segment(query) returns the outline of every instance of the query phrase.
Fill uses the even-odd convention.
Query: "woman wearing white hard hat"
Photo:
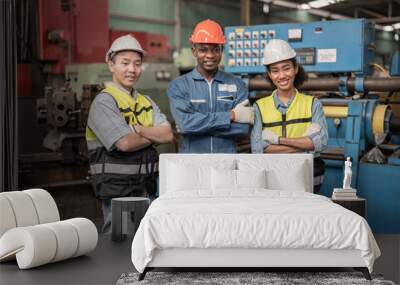
[[[270,96],[257,100],[255,106],[255,121],[251,136],[251,147],[253,153],[287,153],[310,152],[314,153],[314,193],[318,192],[321,186],[324,170],[324,163],[320,156],[320,152],[327,146],[328,136],[326,120],[324,116],[321,102],[317,99],[311,96],[301,93],[296,89],[307,79],[307,75],[301,65],[296,62],[296,52],[286,41],[278,39],[273,39],[269,41],[264,50],[263,64],[267,67],[266,79],[272,83],[276,88]]]

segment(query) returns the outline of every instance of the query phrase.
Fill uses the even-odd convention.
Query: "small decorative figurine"
[[[351,158],[349,157],[347,157],[347,159],[345,162],[344,176],[343,183],[343,189],[353,189],[351,188],[352,172],[352,168],[351,170],[352,165]]]

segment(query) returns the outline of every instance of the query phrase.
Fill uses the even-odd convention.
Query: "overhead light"
[[[383,26],[383,30],[387,32],[390,32],[394,30],[393,26],[389,25],[385,25],[387,26]]]
[[[263,12],[264,14],[268,14],[270,10],[270,5],[265,3],[263,6]]]
[[[316,9],[330,5],[329,1],[327,0],[316,0],[314,1],[308,2],[308,5],[313,8],[317,8]]]
[[[399,28],[400,30],[400,22],[398,23],[396,23],[392,25],[394,29],[398,30]]]
[[[298,4],[298,9],[304,10],[308,10],[311,9],[310,5],[304,3],[299,5]]]
[[[319,9],[320,8],[334,4],[344,1],[345,0],[315,0],[307,3],[311,8]]]

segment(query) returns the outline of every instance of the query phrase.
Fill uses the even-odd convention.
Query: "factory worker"
[[[326,121],[321,102],[316,98],[299,92],[296,88],[306,80],[307,76],[302,66],[297,63],[296,58],[296,52],[286,41],[278,39],[273,39],[269,41],[264,50],[264,54],[263,63],[266,67],[266,77],[276,88],[270,96],[262,98],[256,101],[255,107],[255,121],[251,136],[251,147],[253,153],[287,153],[310,152],[314,153],[314,193],[318,193],[322,183],[325,166],[323,161],[320,157],[320,152],[326,148],[328,141],[328,134]]]
[[[167,92],[169,98],[171,111],[177,126],[177,130],[181,133],[182,137],[180,152],[185,153],[236,153],[235,139],[247,134],[249,130],[249,124],[253,124],[254,116],[254,109],[248,106],[248,94],[246,86],[242,80],[230,74],[219,70],[218,66],[221,61],[225,39],[222,29],[219,24],[211,20],[206,20],[197,24],[190,38],[190,42],[192,46],[192,52],[197,61],[197,66],[190,72],[179,77],[170,83]]]
[[[116,39],[112,44],[106,55],[105,59],[112,74],[112,82],[106,83],[105,88],[96,96],[91,105],[86,130],[86,137],[89,154],[90,169],[95,190],[96,197],[102,200],[104,219],[103,232],[110,233],[111,217],[111,198],[127,196],[153,196],[157,189],[156,176],[158,169],[158,154],[153,145],[171,142],[173,138],[171,127],[165,115],[161,113],[159,107],[146,95],[141,94],[134,88],[141,75],[144,51],[138,41],[129,34]]]

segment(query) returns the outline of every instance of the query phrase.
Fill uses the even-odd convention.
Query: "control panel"
[[[288,41],[295,50],[297,60],[304,68],[308,72],[328,73],[335,72],[353,72],[359,74],[370,74],[372,70],[371,62],[374,56],[374,27],[364,19],[356,19],[352,20],[327,21],[304,23],[278,24],[234,27],[225,27],[226,42],[225,49],[225,71],[240,74],[255,74],[264,73],[263,56],[264,48],[270,39],[282,39]]]

